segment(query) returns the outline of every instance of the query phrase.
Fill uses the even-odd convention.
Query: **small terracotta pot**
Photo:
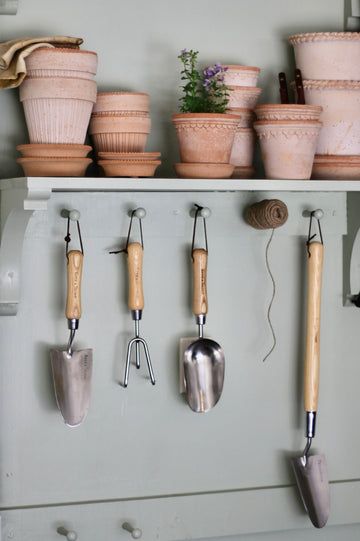
[[[224,81],[226,85],[231,86],[241,86],[256,87],[260,72],[260,68],[256,67],[237,65],[229,65],[231,64],[223,66],[227,68],[227,70],[224,74]]]
[[[99,92],[97,95],[97,99],[93,111],[95,113],[109,111],[138,111],[147,113],[149,110],[149,95],[145,93],[127,92],[122,92]]]
[[[271,179],[301,179],[306,180],[310,179],[317,141],[321,127],[321,123],[317,121],[283,121],[258,121],[253,124],[260,141],[261,152],[265,170],[266,178]]]
[[[193,163],[223,163],[228,164],[230,160],[230,156],[235,135],[239,121],[237,116],[229,114],[203,113],[182,113],[172,115],[172,121],[175,127],[179,144],[180,158],[182,162]]]
[[[175,171],[178,177],[186,179],[225,179],[230,178],[234,170],[234,166],[230,164],[218,163],[176,163],[174,165]]]
[[[102,168],[104,170],[105,176],[110,177],[153,177],[157,168],[161,164],[161,160],[141,161],[135,162],[137,161],[113,160],[102,160],[97,162]]]
[[[89,134],[106,133],[140,133],[149,134],[151,127],[151,119],[148,117],[121,117],[123,116],[96,117],[92,116],[90,123],[89,130]]]
[[[40,143],[83,144],[85,139],[93,105],[96,98],[96,82],[84,79],[66,78],[27,78],[20,87],[20,100],[23,104],[26,122],[29,133],[30,143]]]
[[[294,46],[296,65],[301,71],[304,79],[325,80],[347,80],[360,81],[360,32],[320,32],[318,33],[307,33],[294,35],[289,38],[289,42]]]
[[[252,166],[253,160],[255,142],[256,138],[254,130],[251,128],[238,128],[236,132],[233,145],[230,159],[230,163],[236,166],[247,167]]]
[[[313,105],[320,105],[323,109],[321,116],[321,120],[323,124],[319,138],[316,153],[321,154],[346,155],[355,155],[360,154],[360,81],[326,81],[304,80],[303,83],[306,103]]]
[[[241,128],[248,128],[252,127],[253,121],[255,120],[255,116],[254,112],[250,109],[242,108],[237,108],[233,107],[235,108],[230,108],[226,111],[230,114],[234,114],[237,115],[239,119],[239,123],[238,127]]]
[[[312,105],[290,104],[261,104],[256,107],[254,111],[258,120],[267,120],[271,121],[284,120],[319,120],[322,110],[321,106]]]
[[[253,110],[257,103],[262,91],[262,89],[256,87],[238,86],[229,86],[229,108],[245,108]]]
[[[67,48],[39,48],[32,52],[25,60],[28,78],[51,77],[68,77],[93,80],[97,70],[97,53],[90,51]]]
[[[96,151],[99,152],[144,152],[148,136],[151,126],[151,120],[147,117],[126,117],[110,116],[108,117],[92,117],[89,128],[89,132],[92,137]]]

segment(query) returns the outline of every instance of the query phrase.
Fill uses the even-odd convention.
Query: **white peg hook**
[[[134,214],[135,217],[139,219],[142,219],[146,217],[146,210],[144,208],[140,207],[136,209],[135,209],[133,214]]]
[[[322,219],[324,215],[324,211],[321,209],[317,209],[312,212],[312,213],[315,219],[320,220]]]
[[[131,533],[131,535],[133,539],[137,539],[141,538],[142,534],[142,530],[138,528],[133,527],[130,523],[126,522],[124,524],[123,522],[122,528]]]
[[[80,219],[80,212],[78,210],[74,209],[73,208],[70,212],[69,210],[69,216],[70,220],[75,221],[79,221]]]
[[[68,541],[76,541],[78,538],[77,532],[68,530],[64,527],[60,527],[57,529],[57,533],[58,533],[61,535],[65,536]]]

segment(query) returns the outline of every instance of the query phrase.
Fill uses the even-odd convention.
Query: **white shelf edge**
[[[79,192],[103,191],[134,192],[138,191],[161,192],[213,192],[271,191],[302,192],[360,192],[360,181],[354,181],[346,180],[342,181],[326,180],[321,181],[248,179],[216,179],[212,180],[206,179],[143,178],[139,179],[126,178],[58,177],[18,177],[20,178],[4,179],[0,180],[0,190],[14,189],[21,188],[36,193],[43,190],[57,192]]]

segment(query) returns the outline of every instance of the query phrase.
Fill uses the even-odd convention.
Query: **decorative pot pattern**
[[[229,86],[230,91],[229,96],[229,102],[228,104],[229,108],[239,108],[254,109],[261,94],[262,89],[255,87],[234,87]]]
[[[98,61],[96,52],[90,51],[67,48],[39,48],[32,52],[25,60],[27,72],[27,77],[74,77],[82,79],[88,79],[93,80],[96,74]]]
[[[304,90],[306,102],[312,105],[320,105],[323,109],[321,116],[321,120],[323,124],[320,135],[316,151],[317,154],[350,155],[360,154],[360,82],[354,81],[314,81],[304,80]]]
[[[224,81],[226,85],[231,86],[239,86],[256,87],[257,85],[260,72],[259,68],[255,67],[236,65],[224,65],[228,69],[224,74]]]
[[[273,123],[266,121],[259,121],[254,123],[254,127],[256,131],[260,141],[261,152],[267,179],[299,179],[308,180],[311,176],[313,162],[319,133],[321,127],[321,123],[316,121],[285,121]]]
[[[145,93],[127,92],[99,92],[97,95],[97,99],[93,111],[94,113],[116,111],[135,111],[147,113],[149,112],[149,95]]]
[[[293,35],[289,38],[289,42],[294,46],[296,65],[301,70],[304,79],[339,80],[360,80],[360,32],[324,32],[322,33],[309,33]]]
[[[200,113],[196,114],[188,113],[173,115],[172,120],[176,130],[179,146],[181,162],[192,163],[222,163],[229,164],[232,147],[235,135],[238,125],[238,119],[236,115],[226,114],[214,114]]]
[[[283,120],[319,120],[322,110],[321,106],[312,105],[290,104],[263,104],[258,106],[254,109],[258,120],[268,120],[272,121]]]

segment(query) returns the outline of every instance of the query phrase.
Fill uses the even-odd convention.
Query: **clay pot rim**
[[[34,162],[59,162],[63,161],[67,163],[74,162],[89,163],[89,164],[93,161],[91,158],[83,157],[52,157],[48,156],[50,157],[23,157],[17,158],[17,163]]]
[[[277,127],[287,127],[285,126],[292,127],[305,127],[303,128],[310,127],[321,127],[322,123],[316,120],[287,120],[259,120],[254,122],[254,127],[272,127],[270,128]]]
[[[31,54],[41,51],[54,52],[63,52],[67,53],[69,52],[79,54],[91,54],[97,56],[99,55],[94,51],[84,50],[78,48],[66,47],[38,47],[40,48],[34,50]]]
[[[314,163],[320,164],[341,163],[345,162],[348,164],[359,165],[360,163],[360,155],[332,155],[328,154],[330,155],[315,155],[314,159]]]
[[[63,148],[80,149],[92,151],[92,147],[89,145],[85,145],[73,143],[30,143],[28,144],[21,144],[16,146],[16,150],[20,151],[24,149],[29,149],[34,148],[35,150],[40,148],[47,149],[53,149],[55,148],[60,150]]]
[[[124,96],[128,95],[133,96],[144,96],[149,97],[149,94],[147,93],[138,92],[122,91],[101,91],[97,93],[97,96],[118,95]]]
[[[127,156],[130,161],[137,159],[142,161],[147,157],[147,161],[151,161],[155,160],[161,156],[161,152],[134,152],[136,151],[130,152],[114,152],[98,151],[97,155],[107,161],[111,160],[112,161],[116,160],[117,158],[110,158],[110,155],[114,156],[118,156],[119,160],[123,161]],[[153,158],[150,157],[153,156]]]
[[[234,107],[230,107],[229,109],[228,107],[229,114],[242,114],[250,116],[253,116],[254,111],[253,110],[253,109],[248,108]]]
[[[360,90],[360,81],[344,80],[330,80],[326,79],[322,80],[317,80],[307,79],[303,81],[304,89],[317,90],[325,90],[329,89],[336,90]],[[291,81],[291,86],[294,87],[295,83]]]
[[[316,111],[321,112],[323,108],[321,108],[323,107],[318,105],[300,104],[260,104],[255,107],[254,112],[258,110],[262,111],[267,110],[289,109],[303,111]]]
[[[360,41],[360,32],[348,32],[318,32],[300,33],[292,35],[288,39],[289,43],[293,45],[306,42],[333,41]]]
[[[225,67],[229,70],[227,71],[255,71],[256,73],[260,73],[260,68],[253,66],[247,66],[232,64],[224,64],[223,67]]]
[[[211,121],[222,120],[228,121],[226,120],[233,121],[238,120],[238,115],[227,113],[174,113],[172,116],[172,120],[175,121],[190,120],[194,121],[198,120],[201,121],[207,119]]]
[[[231,92],[238,93],[248,93],[259,94],[263,91],[262,90],[260,87],[240,86],[232,85],[229,85],[228,87]]]
[[[108,118],[141,118],[146,119],[151,118],[149,113],[144,112],[140,111],[106,111],[102,112],[92,112],[91,117],[95,119]],[[135,113],[133,114],[129,114],[130,113]],[[127,113],[127,114],[123,114],[123,113]],[[141,114],[138,113],[143,113]]]
[[[354,168],[360,169],[360,162],[358,163],[350,163],[345,161],[339,162],[330,162],[330,161],[325,163],[317,162],[314,159],[314,166],[316,166],[316,168],[326,167],[327,168],[331,166],[337,167],[341,167]]]
[[[152,165],[157,166],[161,164],[161,160],[139,160],[133,159],[135,160],[117,159],[113,159],[111,160],[99,160],[97,161],[98,165],[148,165]]]
[[[236,132],[236,133],[240,133],[238,132],[245,134],[245,132],[248,132],[249,135],[254,133],[254,129],[251,127],[239,127]]]

